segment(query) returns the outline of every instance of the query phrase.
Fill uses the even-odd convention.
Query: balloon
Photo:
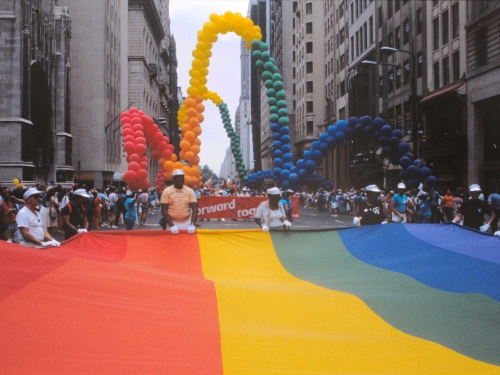
[[[339,131],[343,131],[348,128],[348,123],[344,120],[340,120],[339,122],[338,120],[337,127]]]
[[[420,179],[424,180],[425,179],[430,176],[431,176],[431,170],[427,167],[423,167],[422,169],[421,167],[419,174],[420,172]]]
[[[132,142],[128,142],[124,144],[124,150],[128,153],[130,154],[134,152],[135,148],[135,144]]]
[[[425,180],[425,185],[428,187],[433,187],[437,186],[438,181],[436,177],[431,175],[432,176],[428,176]]]
[[[145,180],[147,178],[148,174],[147,170],[143,169],[140,169],[136,171],[137,180]]]
[[[405,142],[400,142],[398,146],[398,152],[400,155],[404,155],[406,153],[410,150],[410,146]]]
[[[141,143],[142,144],[139,144],[135,145],[134,150],[134,152],[140,155],[144,155],[147,149],[146,145]]]
[[[129,157],[129,162],[140,162],[141,160],[141,156],[137,154],[131,154]]]
[[[149,164],[147,161],[143,161],[139,162],[140,169],[148,170]]]
[[[272,128],[270,129],[274,132],[273,133],[281,131],[280,130],[280,125],[277,123],[272,123],[270,128]]]
[[[380,132],[381,130],[382,135],[389,137],[391,135],[392,131],[392,129],[390,125],[385,125],[381,128]]]
[[[407,169],[412,163],[411,159],[408,157],[404,156],[400,158],[399,163],[400,165],[403,169]]]
[[[315,164],[314,160],[307,160],[305,164],[306,171],[307,170],[314,170],[315,166],[316,168],[316,162]]]
[[[13,180],[14,185],[17,186],[18,186],[20,182],[19,179],[18,180],[17,178]]]
[[[132,182],[136,180],[136,172],[133,170],[127,170],[123,175],[123,181],[127,183],[127,184],[131,184]]]
[[[408,166],[407,171],[410,179],[411,178],[418,178],[420,173],[418,168],[414,165],[409,165],[411,166]]]
[[[283,158],[282,158],[284,162],[291,162],[292,160],[292,154],[290,153],[285,153],[284,155],[283,153]]]
[[[184,151],[189,151],[191,148],[191,143],[189,141],[185,140],[184,140],[180,142],[180,148]]]

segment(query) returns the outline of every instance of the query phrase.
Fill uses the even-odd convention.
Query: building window
[[[313,93],[313,81],[307,81],[306,84],[306,93]]]
[[[400,27],[397,27],[395,30],[395,38],[396,36],[395,43],[396,41],[395,47],[396,49],[400,49],[401,47],[401,36]]]
[[[359,29],[360,45],[360,52],[361,54],[364,50],[363,32],[363,26]]]
[[[307,22],[306,25],[306,33],[309,34],[313,33],[313,23],[311,22]]]
[[[379,97],[381,98],[383,97],[384,87],[384,81],[385,77],[379,77]]]
[[[423,59],[422,52],[418,52],[417,55],[417,78],[421,78],[422,77],[423,67]]]
[[[295,18],[293,18],[292,23],[292,28],[295,29]]]
[[[477,67],[483,66],[487,64],[487,31],[486,27],[476,31],[475,38],[476,59]]]
[[[386,3],[388,3],[388,19],[392,18],[393,10],[392,6],[393,8],[392,0],[390,0]]]
[[[390,79],[389,84],[389,93],[392,93],[393,91],[394,74],[392,69],[388,71],[389,81]]]
[[[403,24],[403,45],[407,44],[409,41],[410,28],[409,21],[410,20],[406,19]]]
[[[389,45],[390,47],[394,47],[394,37],[392,31],[390,34],[389,32],[388,39]]]
[[[296,77],[296,69],[294,66],[292,70],[292,75],[295,80]]]
[[[452,23],[453,21],[452,28],[452,38],[454,39],[459,37],[459,5],[457,1],[452,7]]]
[[[293,45],[295,45],[296,40],[296,36],[294,33],[292,37]]]
[[[365,21],[364,28],[364,49],[367,49],[368,45],[368,26],[366,22]]]
[[[416,12],[416,27],[417,35],[420,35],[422,32],[422,10],[420,7]]]
[[[313,135],[313,121],[307,121],[306,125],[307,129],[306,128],[307,134],[308,135]]]
[[[399,89],[401,85],[402,73],[402,69],[400,68],[399,67],[396,71],[396,89]]]
[[[340,69],[344,69],[346,65],[345,56],[345,54],[342,54],[340,57]]]
[[[354,3],[351,3],[351,7],[350,5],[351,11],[351,24],[354,23]]]
[[[306,14],[312,14],[312,3],[310,2],[311,3],[306,3]]]
[[[440,0],[433,0],[433,4],[432,2],[433,7],[438,5],[439,1]]]
[[[453,81],[458,81],[460,78],[460,56],[458,51],[452,55],[453,71]]]
[[[295,13],[297,9],[297,1],[294,1],[293,4],[293,12]]]
[[[306,53],[311,54],[309,53],[313,53],[313,43],[311,42],[307,42],[306,45]]]
[[[439,62],[435,62],[433,67],[434,71],[434,88],[435,90],[439,88],[440,86],[440,75],[439,66]]]
[[[373,28],[373,17],[372,15],[369,19],[369,36],[370,44],[372,44],[374,43]]]
[[[449,82],[450,75],[449,66],[449,57],[447,57],[442,60],[443,66],[443,85],[445,85],[446,86]]]
[[[312,61],[310,62],[306,62],[306,73],[313,73],[313,63]]]
[[[442,44],[444,45],[449,43],[449,15],[448,11],[446,11],[442,13],[442,20],[443,18],[442,27],[442,34],[443,42]]]
[[[395,0],[395,13],[399,11],[400,9],[400,0]]]
[[[378,9],[378,19],[380,20],[379,23],[379,28],[381,28],[383,24],[382,19],[383,21],[383,12],[382,7],[381,5]]]
[[[354,36],[352,36],[351,39],[351,61],[354,61],[355,58],[354,54],[355,50],[354,45]]]
[[[402,112],[402,106],[400,103],[398,106],[397,104],[395,108],[396,116],[396,126],[401,125],[403,125]]]
[[[313,113],[314,111],[313,101],[307,101],[306,104],[306,112],[309,113]]]
[[[405,60],[403,65],[404,69],[404,82],[405,84],[409,84],[410,82],[410,67],[409,60]]]
[[[341,81],[340,84],[340,96],[344,96],[346,94],[345,87],[345,81]]]
[[[439,19],[438,17],[433,20],[433,44],[434,50],[440,49],[439,48]]]
[[[343,27],[340,31],[340,41],[339,45],[345,41],[345,28]]]

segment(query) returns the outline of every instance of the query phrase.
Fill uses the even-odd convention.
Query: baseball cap
[[[372,184],[374,185],[370,185],[366,186],[365,190],[368,192],[372,192],[379,193],[382,191],[376,186],[378,185]]]
[[[82,196],[88,198],[91,196],[89,195],[88,195],[85,189],[79,189],[73,192],[75,193],[72,194]]]
[[[173,176],[184,175],[185,175],[184,171],[182,169],[178,169],[173,172]]]
[[[42,192],[37,189],[33,187],[34,188],[29,188],[23,195],[23,197],[25,200],[31,196],[32,195],[39,194],[43,194],[43,192]]]
[[[469,191],[473,192],[471,191],[481,191],[481,187],[477,184],[472,184],[471,186],[470,184]]]
[[[398,189],[405,189],[406,187],[407,186],[403,183],[399,183],[397,186]]]

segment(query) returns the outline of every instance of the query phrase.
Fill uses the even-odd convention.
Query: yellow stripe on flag
[[[198,232],[204,277],[215,282],[220,322],[223,367],[226,374],[421,374],[429,373],[442,374],[500,374],[500,368],[474,360],[435,343],[408,335],[390,326],[377,315],[358,297],[320,287],[291,276],[281,265],[275,253],[270,234],[260,232],[242,232],[208,233]]]

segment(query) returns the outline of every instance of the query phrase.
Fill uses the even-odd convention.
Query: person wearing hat
[[[286,218],[286,214],[283,205],[280,201],[281,195],[280,188],[274,187],[267,190],[267,196],[270,199],[259,204],[254,219],[257,224],[261,226],[264,232],[268,232],[270,228],[273,229],[281,228],[288,229],[291,227],[291,223]]]
[[[63,223],[63,228],[65,235],[65,239],[69,239],[79,233],[87,232],[89,224],[85,209],[83,205],[86,200],[90,197],[85,189],[78,189],[69,194],[69,203],[63,208],[61,212]]]
[[[137,207],[136,203],[140,193],[138,192],[135,193],[130,190],[126,190],[126,200],[124,206],[125,210],[124,221],[126,230],[132,230],[137,219]]]
[[[495,213],[491,210],[491,206],[486,202],[480,199],[481,189],[478,184],[472,184],[469,188],[471,199],[466,199],[462,204],[459,209],[458,215],[454,218],[454,222],[457,223],[463,220],[463,225],[480,231],[485,232],[490,229],[492,221],[495,219]],[[490,215],[487,223],[484,225],[484,215],[486,214]]]
[[[195,225],[196,225],[198,209],[197,200],[193,190],[187,186],[184,185],[184,172],[182,169],[178,169],[173,172],[173,184],[164,190],[161,197],[161,210],[164,222],[169,226],[172,234],[178,234],[180,229],[187,229],[189,233],[195,233]]]
[[[431,203],[432,199],[427,192],[423,190],[419,190],[417,194],[416,204],[417,218],[417,223],[422,224],[427,224],[431,222],[431,218],[432,214],[431,209]]]
[[[16,223],[21,233],[20,244],[26,246],[38,248],[44,247],[55,246],[59,247],[60,243],[53,238],[45,229],[42,222],[39,214],[36,210],[36,207],[40,205],[43,192],[35,188],[30,188],[24,193],[23,197],[26,205],[20,210],[16,217]]]
[[[399,183],[397,186],[399,192],[392,197],[390,209],[392,213],[392,222],[399,223],[406,223],[407,203],[407,196],[405,195],[405,191],[406,187],[404,183]]]
[[[388,218],[387,211],[383,205],[378,199],[380,195],[381,191],[376,185],[370,185],[365,188],[367,197],[367,201],[362,201],[357,205],[353,222],[354,225],[360,225],[362,226],[378,224],[386,224]]]

